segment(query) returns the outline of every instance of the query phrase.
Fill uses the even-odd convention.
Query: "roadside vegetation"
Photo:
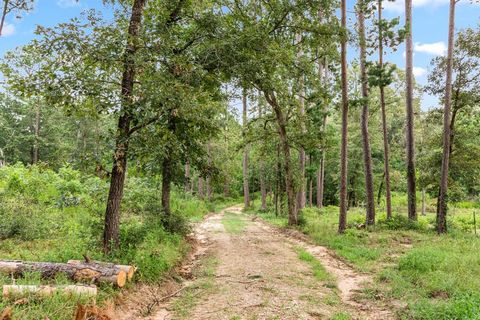
[[[165,275],[182,260],[184,256],[190,249],[190,245],[183,237],[190,232],[190,222],[198,221],[209,212],[218,210],[239,200],[222,198],[210,202],[204,201],[180,191],[174,191],[172,199],[172,219],[175,219],[175,230],[167,230],[160,214],[160,203],[157,186],[158,182],[154,179],[142,177],[129,177],[122,209],[123,221],[120,233],[123,245],[106,255],[102,253],[101,244],[105,198],[108,182],[97,177],[81,175],[79,171],[67,167],[61,168],[56,172],[40,165],[26,167],[22,165],[0,167],[0,255],[2,259],[13,260],[56,262],[65,262],[71,259],[83,260],[85,255],[94,260],[109,261],[119,264],[133,265],[138,268],[133,281],[160,283]],[[13,304],[15,316],[19,319],[42,319],[47,316],[51,319],[71,319],[78,303],[89,302],[83,297],[71,297],[56,293],[53,298],[32,295],[28,298],[29,302]],[[49,280],[41,279],[40,274],[28,274],[14,282],[8,275],[1,275],[0,280],[1,284],[27,284],[31,285],[52,284],[72,284],[63,274]],[[100,304],[111,303],[119,290],[107,285],[101,285],[97,300]],[[0,310],[12,305],[13,301],[5,299],[0,301]]]
[[[365,229],[364,223],[365,219],[363,208],[351,208],[348,213],[349,221],[348,229],[341,235],[337,234],[338,207],[332,206],[321,208],[306,208],[302,210],[301,217],[302,224],[297,228],[314,240],[317,244],[328,247],[337,255],[360,271],[374,275],[375,282],[361,293],[361,297],[375,300],[380,299],[395,305],[397,314],[400,319],[475,319],[480,311],[480,299],[478,291],[480,281],[477,275],[480,273],[480,238],[475,233],[474,215],[478,210],[474,202],[462,202],[453,206],[448,220],[449,234],[439,237],[435,231],[434,200],[428,200],[427,216],[419,216],[418,222],[409,222],[405,213],[394,214],[391,220],[387,220],[385,213],[381,213],[375,227]],[[288,218],[282,214],[276,216],[272,207],[263,212],[258,205],[246,212],[260,215],[265,221],[282,228],[288,228]],[[404,200],[398,195],[393,196],[394,207],[400,208]],[[304,260],[311,260],[303,253]]]

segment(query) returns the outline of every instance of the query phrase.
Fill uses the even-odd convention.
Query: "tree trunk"
[[[309,202],[308,200],[309,207],[312,207],[313,205],[313,179],[311,178],[309,178]],[[309,164],[311,167],[312,163],[312,156],[309,156]]]
[[[450,0],[448,47],[446,73],[445,103],[443,128],[444,126],[443,135],[443,152],[441,172],[440,190],[438,199],[437,226],[437,232],[440,234],[447,232],[447,223],[446,219],[448,207],[448,200],[447,196],[448,184],[448,175],[449,167],[450,149],[451,127],[450,117],[451,107],[452,83],[453,49],[454,49],[455,8],[456,0]]]
[[[249,154],[247,145],[245,145],[243,156],[243,182],[244,204],[244,208],[248,208],[250,204],[249,185],[248,161]],[[243,121],[242,123],[243,125],[244,135],[246,134],[247,118],[247,94],[245,89],[244,88],[242,96],[243,114],[243,118],[242,116]]]
[[[185,164],[185,191],[186,193],[191,192],[190,172],[190,164],[188,160],[187,160]]]
[[[34,142],[32,154],[32,164],[36,164],[39,160],[39,143],[40,123],[41,112],[40,109],[40,104],[38,100],[35,106],[35,113],[34,134]]]
[[[325,170],[325,160],[326,150],[325,141],[324,141],[322,146],[320,164],[319,170],[317,174],[317,207],[322,209],[323,205],[324,190]],[[325,140],[326,134],[325,136],[327,121],[327,100],[325,97],[324,101],[324,105],[322,127],[323,136],[324,140]],[[325,65],[322,67],[322,65],[319,66],[319,72],[321,77],[322,72],[322,68],[324,69],[324,75],[323,80],[326,88],[328,84],[328,64],[325,58]]]
[[[340,161],[341,167],[340,180],[340,202],[339,227],[338,232],[343,234],[346,229],[347,217],[347,183],[348,139],[348,113],[347,70],[347,61],[346,57],[347,51],[347,41],[346,10],[346,0],[341,0],[341,25],[345,33],[341,43],[341,76],[342,98],[342,130],[341,137],[341,157]]]
[[[305,172],[306,156],[304,147],[301,144],[299,151],[299,162],[300,180],[299,189],[297,195],[297,211],[302,209],[305,207],[306,199],[306,185]],[[305,116],[305,102],[304,95],[305,97],[304,75],[301,73],[299,81],[299,91],[298,96],[300,125],[301,132],[303,135],[306,131],[304,118]],[[302,41],[302,35],[299,33],[297,33],[296,38],[296,42],[299,43]],[[303,57],[303,52],[301,47],[297,55],[297,59],[299,60]]]
[[[261,150],[261,156],[259,162],[260,187],[261,195],[261,210],[266,212],[267,208],[267,192],[265,180],[265,173],[264,150]],[[260,102],[260,95],[258,98],[259,101],[258,104],[259,117],[262,118],[263,114],[262,106]]]
[[[162,164],[162,188],[161,201],[162,209],[164,214],[167,218],[171,216],[170,200],[171,186],[171,182],[172,178],[171,173],[171,161],[167,154],[164,158]]]
[[[62,273],[66,274],[71,280],[85,282],[102,282],[114,284],[119,287],[123,287],[126,283],[127,275],[125,271],[116,268],[88,265],[89,266],[63,263],[37,262],[28,262],[16,261],[0,260],[0,272],[16,276],[20,276],[27,272],[39,272],[43,278],[54,278],[57,274]]]
[[[198,196],[200,199],[204,199],[204,182],[203,177],[199,176],[198,179]]]
[[[390,219],[392,217],[391,194],[390,178],[389,161],[389,149],[388,134],[386,114],[385,92],[383,84],[383,79],[382,78],[379,86],[380,96],[381,112],[382,120],[383,138],[384,148],[384,173],[386,196],[386,203],[387,219]],[[379,66],[383,71],[383,30],[380,23],[379,25],[379,45],[378,49],[379,51]],[[378,17],[379,21],[382,21],[382,0],[378,0]]]
[[[366,209],[366,225],[375,225],[375,205],[373,179],[373,168],[368,128],[369,107],[368,106],[368,82],[366,68],[366,48],[365,27],[364,4],[362,0],[358,4],[358,10],[357,8],[360,48],[360,62],[362,101],[362,109],[361,122],[362,140],[365,176]]]
[[[121,270],[125,271],[127,276],[127,280],[131,281],[136,271],[136,267],[129,265],[118,265],[110,262],[96,261],[95,260],[86,262],[87,261],[79,260],[68,260],[66,264],[70,264],[83,267],[84,268],[94,267],[95,268],[105,268],[114,269],[118,272]]]
[[[277,146],[277,162],[276,173],[275,194],[274,200],[275,204],[275,215],[278,216],[278,205],[279,197],[281,190],[280,186],[281,182],[281,169],[282,171],[280,159],[281,147],[279,143]]]
[[[60,292],[85,296],[97,296],[97,286],[73,285],[54,285],[56,286],[48,285],[3,285],[3,297],[7,298],[11,296],[15,297],[24,296],[29,296],[32,294],[36,294],[44,296],[51,296],[56,292]]]
[[[124,57],[124,62],[121,89],[121,105],[120,116],[118,122],[116,138],[116,145],[114,154],[110,185],[105,216],[105,223],[103,239],[103,248],[105,253],[110,252],[113,247],[118,247],[119,243],[120,206],[122,198],[127,167],[128,140],[130,133],[130,124],[132,119],[131,112],[133,100],[133,90],[136,71],[135,62],[135,56],[138,49],[138,39],[141,26],[141,22],[146,0],[135,0],[133,3],[128,32],[127,45]]]
[[[298,220],[296,206],[296,200],[294,187],[293,174],[291,164],[290,147],[287,135],[286,127],[287,125],[285,117],[281,108],[278,104],[276,97],[274,92],[268,92],[268,91],[264,93],[267,101],[272,107],[275,113],[278,127],[278,131],[282,150],[283,150],[284,160],[285,183],[287,196],[288,210],[288,225],[298,225]]]
[[[5,16],[6,18],[8,8],[9,0],[4,0],[4,6],[2,14],[2,17],[0,23],[0,36],[4,35],[3,34],[3,28],[5,20]]]
[[[412,28],[412,0],[405,0],[405,20],[407,33],[406,36],[406,141],[407,163],[407,182],[408,204],[408,216],[410,220],[417,220],[416,203],[416,191],[415,168],[415,154],[414,131],[413,89],[413,51]]]
[[[213,190],[212,192],[212,187],[211,182],[212,184],[211,174],[209,173],[206,179],[206,189],[208,202],[212,200],[212,196]],[[211,144],[209,141],[207,145],[208,163],[209,167],[210,167],[212,162],[211,155]]]
[[[422,216],[425,216],[426,214],[426,192],[424,187],[422,190]]]

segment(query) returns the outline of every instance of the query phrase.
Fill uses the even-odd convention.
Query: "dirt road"
[[[160,303],[155,312],[149,319],[162,320],[187,319],[191,320],[210,319],[293,319],[395,319],[389,311],[376,305],[370,300],[358,301],[356,295],[365,283],[370,281],[369,277],[358,273],[323,247],[313,245],[299,233],[294,231],[285,232],[270,226],[260,219],[243,214],[240,206],[235,206],[208,217],[195,228],[195,236],[198,243],[195,254],[196,259],[190,265],[184,267],[183,274],[191,280],[185,281],[177,296],[167,301]]]

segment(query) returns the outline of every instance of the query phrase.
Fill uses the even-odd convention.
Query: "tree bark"
[[[211,182],[212,182],[211,175],[210,173],[209,173],[206,179],[206,188],[208,202],[212,200],[212,194],[213,194]],[[209,141],[207,145],[208,164],[210,167],[212,162],[211,148],[211,144]]]
[[[425,216],[426,214],[426,192],[424,187],[422,190],[422,216]]]
[[[198,196],[200,199],[204,199],[205,194],[204,193],[204,182],[203,177],[199,176],[198,179]]]
[[[305,207],[306,199],[306,184],[305,173],[306,155],[304,147],[301,144],[299,151],[299,162],[300,180],[299,189],[297,195],[297,211],[302,209]],[[304,75],[301,73],[299,81],[299,90],[298,94],[299,96],[298,100],[299,106],[300,130],[303,135],[306,131],[304,118],[305,116],[305,100],[304,98],[305,94]],[[296,38],[296,43],[301,43],[302,39],[302,35],[299,33],[297,33]],[[297,55],[297,59],[299,60],[303,57],[303,52],[301,47]]]
[[[244,203],[244,207],[247,208],[250,206],[249,183],[248,162],[249,152],[248,147],[246,144],[244,148],[243,159],[243,183]],[[243,119],[242,125],[243,124],[244,135],[246,134],[247,118],[247,94],[244,88],[242,95],[243,115],[242,119]]]
[[[0,272],[16,276],[20,276],[27,272],[39,272],[43,278],[52,278],[60,273],[64,273],[71,279],[75,281],[92,282],[104,282],[113,284],[119,287],[123,287],[126,283],[127,275],[125,271],[116,268],[88,265],[79,265],[63,263],[37,262],[9,261],[7,260],[0,260]]]
[[[343,234],[346,229],[347,215],[347,187],[348,145],[348,113],[347,70],[347,41],[346,10],[346,0],[341,0],[341,25],[344,33],[341,45],[341,76],[342,98],[342,121],[341,144],[341,157],[340,162],[341,166],[340,179],[340,202],[339,227],[338,232]]]
[[[161,202],[163,213],[167,218],[171,216],[170,200],[171,186],[172,177],[171,172],[171,161],[167,154],[163,159],[162,166],[162,187]]]
[[[83,267],[86,268],[92,267],[97,268],[105,268],[114,269],[118,272],[121,270],[125,271],[127,276],[127,281],[131,281],[136,271],[136,267],[129,265],[118,265],[110,262],[96,261],[95,260],[86,262],[87,261],[79,260],[68,260],[66,264],[70,264]]]
[[[369,108],[368,103],[368,82],[366,70],[366,48],[365,27],[364,2],[360,0],[358,4],[358,10],[357,8],[360,48],[360,62],[362,101],[361,129],[362,133],[362,140],[365,176],[366,209],[366,225],[375,225],[375,205],[373,179],[373,168],[368,128]]]
[[[265,180],[265,173],[264,150],[261,150],[261,156],[259,162],[260,187],[261,195],[261,210],[266,212],[267,208],[267,190]],[[262,106],[260,102],[260,94],[258,97],[258,104],[259,118],[263,117],[263,113]]]
[[[450,0],[449,21],[448,46],[446,73],[445,103],[443,127],[444,127],[443,134],[443,151],[441,173],[440,190],[438,199],[437,226],[437,232],[440,234],[447,232],[447,223],[446,219],[448,207],[447,190],[448,192],[448,177],[450,153],[451,123],[450,121],[452,86],[452,78],[453,56],[454,45],[455,11],[456,0]]]
[[[284,162],[285,182],[287,197],[288,209],[288,225],[298,225],[298,220],[296,206],[296,200],[294,187],[293,174],[291,163],[290,147],[288,139],[286,127],[287,125],[285,116],[281,108],[276,99],[275,93],[267,90],[264,94],[267,101],[273,108],[275,114],[278,127],[278,131],[284,158]]]
[[[2,17],[0,23],[0,36],[4,35],[3,34],[3,28],[5,20],[7,13],[8,8],[9,0],[4,0],[4,7],[2,13]]]
[[[408,216],[410,220],[417,220],[416,203],[415,151],[414,132],[413,88],[413,51],[412,28],[412,0],[405,0],[405,20],[407,32],[406,35],[406,142],[407,164],[407,182],[408,204]]]
[[[103,239],[103,248],[105,253],[110,252],[112,248],[118,247],[119,243],[120,206],[122,198],[127,167],[127,158],[129,134],[132,117],[131,112],[133,100],[133,90],[136,72],[135,60],[135,56],[138,49],[138,39],[140,31],[143,12],[147,0],[135,0],[133,3],[128,32],[127,46],[124,55],[124,62],[121,89],[121,107],[116,136],[116,145],[114,154],[110,185],[105,216],[105,223]]]
[[[53,286],[49,285],[3,285],[3,297],[6,298],[12,296],[16,297],[34,294],[38,294],[44,296],[50,296],[59,291],[64,293],[80,295],[87,296],[97,296],[97,286],[73,285],[57,285]]]
[[[185,184],[184,189],[185,187],[185,192],[187,193],[191,192],[190,172],[190,164],[188,160],[187,160],[185,164]]]
[[[34,134],[34,142],[32,156],[32,164],[36,164],[39,160],[39,146],[40,126],[40,119],[41,115],[40,104],[38,100],[35,106],[35,113]]]
[[[379,87],[380,95],[380,99],[382,122],[383,135],[384,151],[384,173],[386,196],[386,203],[387,219],[390,219],[392,216],[391,193],[390,179],[389,160],[389,149],[388,134],[386,113],[385,92],[382,78]],[[383,61],[383,57],[384,53],[383,48],[383,30],[380,22],[378,31],[379,35],[379,45],[378,49],[379,53],[379,66],[382,71],[384,66]],[[378,0],[378,18],[381,23],[382,20],[382,0]]]

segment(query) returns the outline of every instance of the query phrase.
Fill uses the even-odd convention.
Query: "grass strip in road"
[[[234,213],[230,212],[226,212],[223,217],[222,219],[222,223],[224,226],[227,232],[233,234],[237,234],[241,233],[245,230],[246,226],[246,222],[244,219],[243,220],[241,215]]]

